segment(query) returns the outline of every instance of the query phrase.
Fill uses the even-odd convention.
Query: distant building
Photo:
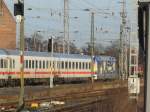
[[[11,13],[3,0],[0,0],[0,48],[9,49],[15,49],[16,47],[16,22],[12,14]]]

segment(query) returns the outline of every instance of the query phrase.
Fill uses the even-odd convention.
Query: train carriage
[[[97,57],[98,61],[97,62],[96,71],[92,72],[91,71],[91,57],[86,55],[75,54],[71,54],[53,53],[53,54],[46,52],[39,52],[25,51],[24,54],[24,75],[25,81],[30,82],[32,82],[36,80],[41,81],[41,79],[44,80],[42,79],[48,80],[51,76],[58,79],[69,80],[71,81],[73,79],[79,80],[88,79],[95,75],[102,75],[102,74],[107,72],[107,73],[113,70],[115,70],[115,61],[113,60],[114,63],[108,66],[108,61],[112,62],[111,58],[115,59],[114,57],[106,56],[99,56]],[[8,50],[0,49],[0,80],[1,84],[5,82],[6,80],[6,84],[9,80],[14,80],[15,82],[19,82],[20,74],[20,62],[19,51],[17,50]]]

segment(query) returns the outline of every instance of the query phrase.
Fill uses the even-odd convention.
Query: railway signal
[[[53,46],[54,48],[53,43],[53,39],[56,37],[51,36],[51,37],[48,41],[48,52],[51,52],[51,56],[53,57],[53,53],[54,51]],[[51,69],[51,72],[49,82],[49,87],[52,88],[53,88],[53,80],[54,78],[52,72],[53,74],[53,69]]]
[[[23,0],[14,0],[14,16],[15,16],[19,15],[24,16],[24,4]]]
[[[48,41],[48,52],[52,52],[53,44],[52,46],[53,42],[52,43],[53,39],[51,37]]]

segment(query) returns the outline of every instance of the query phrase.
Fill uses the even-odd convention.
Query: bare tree
[[[98,43],[96,44],[95,45],[94,50],[94,54],[97,55],[99,55],[104,54],[105,48],[102,44]],[[82,47],[83,54],[90,55],[91,55],[91,44],[89,42],[85,45],[87,46]]]
[[[43,36],[37,32],[36,32],[32,35],[30,36],[32,37],[25,37],[25,50],[34,51],[43,51]]]
[[[107,47],[106,47],[105,51],[105,55],[108,55],[113,56],[117,58],[118,58],[119,54],[120,47],[119,44],[119,40],[115,41],[112,41],[111,45]]]
[[[63,37],[56,37],[54,40],[54,52],[64,53],[63,52]],[[70,42],[69,45],[70,49],[70,53],[78,53],[78,49],[77,48],[73,42]],[[65,43],[65,47],[67,48],[67,43]]]

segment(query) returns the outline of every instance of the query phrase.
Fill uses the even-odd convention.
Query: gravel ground
[[[91,105],[91,111],[89,108],[89,112],[138,112],[143,112],[143,88],[141,88],[141,92],[138,98],[138,100],[130,99],[128,94],[128,90],[127,87],[122,88],[122,86],[127,86],[127,82],[125,81],[123,82],[117,81],[113,82],[98,82],[92,85],[87,83],[88,84],[64,85],[58,85],[54,88],[50,90],[48,86],[45,86],[25,87],[25,97],[28,98],[35,98],[44,97],[49,95],[53,96],[62,95],[71,95],[72,93],[88,91],[89,90],[93,90],[93,91],[101,89],[106,90],[106,91],[111,89],[112,91],[108,91],[108,94],[112,94],[113,95],[108,98],[109,99],[108,102],[103,102],[96,104]],[[0,91],[0,101],[3,102],[4,100],[9,101],[11,101],[18,98],[19,90],[19,88],[1,88]],[[113,90],[112,88],[118,88]],[[116,91],[117,89],[117,93],[113,91]],[[100,106],[95,106],[95,105],[99,105]],[[94,109],[94,111],[92,109],[93,107]],[[75,112],[77,111],[73,111],[71,112]],[[84,112],[87,112],[87,108],[86,111]],[[107,97],[107,94],[106,95]],[[96,108],[98,109],[95,109]]]

